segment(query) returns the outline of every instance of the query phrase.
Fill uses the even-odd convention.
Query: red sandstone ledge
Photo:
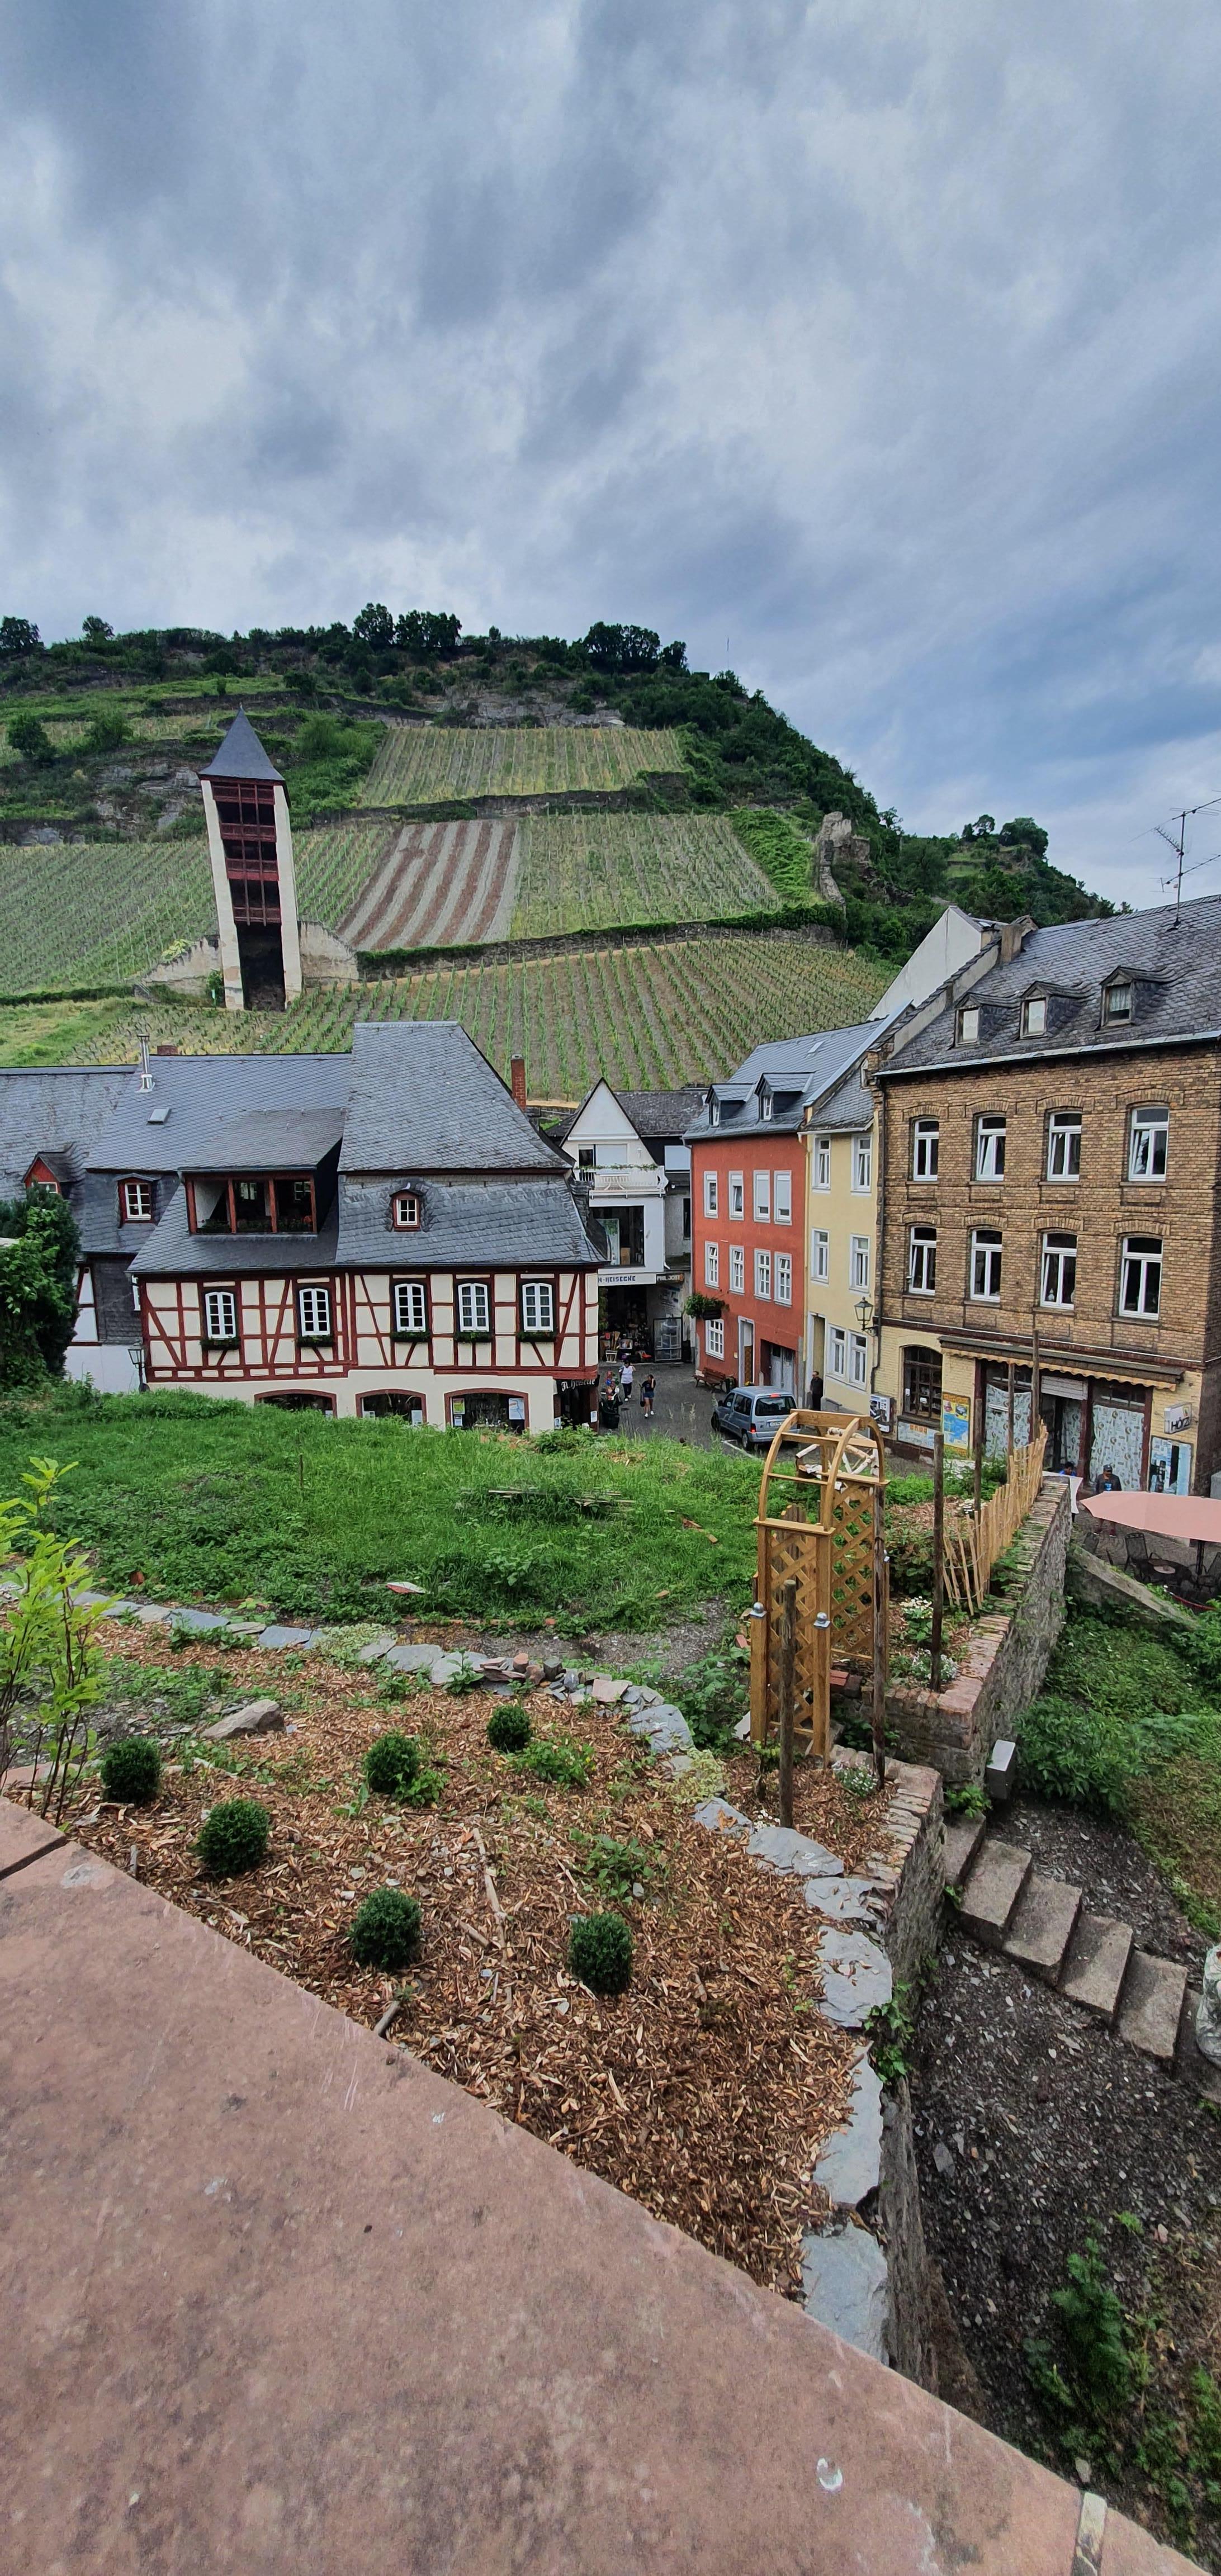
[[[0,2100],[4,2104],[0,2372],[6,2564],[28,2576],[359,2576],[510,2576],[939,2576],[1073,2576],[1079,2494],[901,2377],[883,2370],[640,2208],[139,1885],[0,1801]],[[1169,2576],[1187,2564],[1109,2514],[1100,2576]]]

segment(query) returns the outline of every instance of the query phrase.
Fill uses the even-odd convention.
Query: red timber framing
[[[215,780],[213,791],[236,927],[279,927],[281,919],[273,785],[259,782]]]
[[[141,1320],[148,1380],[248,1381],[274,1375],[287,1384],[346,1377],[352,1364],[346,1281],[323,1271],[273,1279],[220,1273],[195,1280],[141,1283]],[[237,1301],[239,1343],[209,1350],[204,1341],[204,1300],[208,1290],[227,1289]],[[330,1294],[333,1338],[323,1342],[299,1339],[297,1295],[298,1286],[324,1287]],[[165,1304],[152,1305],[147,1291],[155,1283],[162,1297],[167,1286],[174,1291],[174,1308],[168,1332]],[[187,1363],[187,1341],[198,1343],[202,1356],[198,1365]],[[187,1306],[187,1291],[193,1292],[191,1312]],[[250,1291],[256,1291],[252,1317]]]
[[[419,1271],[379,1273],[304,1271],[269,1277],[222,1270],[203,1276],[141,1283],[140,1312],[148,1382],[243,1382],[271,1377],[288,1386],[346,1377],[374,1367],[401,1379],[409,1370],[448,1379],[479,1380],[487,1393],[513,1392],[526,1377],[596,1385],[598,1362],[560,1357],[570,1337],[585,1350],[585,1273],[537,1269],[517,1274],[474,1271],[443,1275],[453,1294],[454,1330],[436,1334],[433,1310],[434,1276]],[[204,1299],[208,1290],[227,1289],[237,1301],[239,1343],[208,1351],[204,1343]],[[331,1298],[332,1337],[323,1343],[299,1338],[297,1292],[300,1287],[326,1287]],[[521,1333],[521,1279],[546,1281],[552,1289],[554,1334]],[[399,1280],[424,1285],[429,1332],[421,1337],[394,1331],[394,1287]],[[470,1280],[486,1286],[491,1330],[479,1337],[457,1331],[457,1289]],[[513,1276],[511,1325],[509,1296],[496,1297],[496,1279]],[[496,1347],[512,1340],[514,1356],[497,1360]],[[187,1362],[189,1342],[202,1352],[199,1361]]]

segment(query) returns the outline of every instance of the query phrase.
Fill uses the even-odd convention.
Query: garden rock
[[[694,1809],[694,1820],[709,1830],[730,1834],[736,1838],[747,1839],[752,1831],[750,1820],[722,1797],[715,1796]]]
[[[810,1910],[836,1921],[858,1922],[873,1925],[877,1923],[881,1894],[876,1881],[856,1876],[807,1878],[804,1887],[805,1900]]]
[[[757,1824],[752,1828],[748,1855],[780,1874],[790,1873],[803,1877],[831,1878],[844,1876],[843,1862],[818,1842],[792,1828],[769,1824]]]
[[[596,1704],[604,1706],[613,1706],[623,1698],[628,1688],[627,1682],[605,1674],[595,1675],[592,1687],[592,1695]]]
[[[1195,2018],[1195,2039],[1198,2050],[1211,2064],[1221,2066],[1221,1945],[1215,1945],[1207,1952],[1203,1966],[1201,1995]]]
[[[283,1730],[285,1722],[278,1703],[272,1698],[259,1698],[223,1717],[204,1731],[205,1739],[220,1742],[236,1736]]]
[[[881,2083],[866,2050],[862,2052],[854,2071],[851,2109],[846,2126],[828,2141],[814,2169],[813,2182],[825,2190],[835,2208],[856,2208],[880,2187],[883,2124]]]
[[[393,1632],[387,1632],[360,1649],[357,1660],[362,1665],[369,1665],[388,1656],[397,1643]]]
[[[674,1705],[662,1702],[645,1708],[627,1711],[627,1722],[633,1732],[648,1738],[657,1752],[690,1753],[693,1749],[693,1737],[682,1712]]]
[[[442,1651],[437,1644],[429,1645],[396,1645],[389,1650],[383,1659],[387,1666],[403,1672],[431,1672]]]
[[[296,1648],[306,1648],[312,1643],[317,1632],[313,1629],[272,1623],[260,1632],[257,1642],[261,1650],[278,1651]]]
[[[220,1613],[189,1608],[178,1608],[166,1613],[174,1625],[200,1632],[211,1631],[229,1626],[228,1618]]]
[[[889,2359],[886,2337],[888,2278],[886,2256],[877,2240],[866,2229],[849,2224],[842,2230],[802,2238],[802,2304],[805,2312],[850,2344],[885,2365]]]
[[[822,1933],[819,1946],[823,1975],[823,1995],[820,2008],[824,2016],[844,2029],[860,2028],[869,2012],[892,2001],[893,1977],[890,1962],[879,1945],[860,1932],[831,1926]]]

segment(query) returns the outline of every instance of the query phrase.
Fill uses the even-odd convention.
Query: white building
[[[681,1358],[691,1334],[682,1309],[691,1284],[690,1152],[682,1133],[699,1114],[704,1094],[700,1086],[657,1092],[617,1092],[600,1079],[559,1137],[583,1192],[587,1190],[590,1215],[605,1236],[606,1256],[599,1273],[602,1355],[611,1356],[622,1337],[644,1353],[659,1358]]]

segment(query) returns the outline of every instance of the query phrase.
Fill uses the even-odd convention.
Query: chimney
[[[1031,916],[1020,916],[1016,919],[1001,924],[999,962],[1005,966],[1021,953],[1027,935],[1037,926]]]
[[[144,1033],[139,1034],[140,1073],[138,1089],[143,1092],[150,1092],[154,1086],[150,1066],[150,1056],[148,1036]]]
[[[524,1112],[527,1106],[526,1083],[526,1068],[524,1056],[516,1055],[511,1058],[510,1077],[510,1085],[513,1098],[517,1106]]]
[[[180,1051],[177,1043],[158,1043],[155,1052],[159,1057],[177,1057]]]

